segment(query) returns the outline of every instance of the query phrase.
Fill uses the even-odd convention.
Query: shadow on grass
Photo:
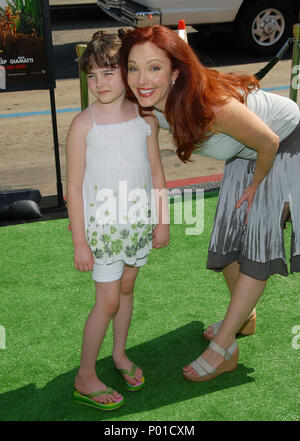
[[[141,391],[134,393],[127,391],[118,372],[113,368],[112,357],[107,357],[97,362],[97,372],[102,381],[124,395],[126,401],[123,407],[113,412],[103,412],[84,406],[80,406],[72,401],[72,395],[74,379],[77,372],[77,368],[62,374],[52,380],[43,388],[39,389],[33,384],[0,395],[0,421],[30,421],[34,420],[53,421],[67,420],[71,421],[112,420],[116,418],[120,420],[126,420],[127,415],[141,413],[141,420],[151,420],[151,410],[192,399],[207,394],[239,386],[254,381],[249,375],[254,371],[239,363],[238,369],[231,373],[224,374],[209,382],[200,383],[190,382],[184,379],[181,372],[181,368],[199,356],[207,348],[207,343],[202,336],[203,330],[203,323],[193,321],[182,327],[151,340],[128,349],[127,353],[130,359],[134,361],[143,368],[146,380],[145,388]],[[183,420],[188,419],[183,410]]]

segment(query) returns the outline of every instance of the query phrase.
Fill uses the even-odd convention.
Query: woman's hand
[[[74,246],[74,265],[77,270],[82,271],[88,271],[93,270],[93,266],[95,261],[94,258],[93,254],[91,250],[87,244],[84,244],[80,245]]]
[[[157,225],[153,232],[153,239],[152,244],[153,248],[159,248],[164,247],[169,245],[170,236],[169,225],[165,224],[161,224]]]
[[[247,225],[249,211],[250,211],[255,195],[256,191],[258,186],[253,184],[248,187],[245,190],[243,194],[236,204],[236,208],[238,208],[245,202],[247,202],[248,203],[246,215],[244,223],[244,225]]]

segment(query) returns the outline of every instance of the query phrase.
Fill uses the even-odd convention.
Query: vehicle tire
[[[255,55],[275,55],[291,35],[294,19],[292,8],[286,0],[253,0],[255,1],[245,3],[237,17],[236,26],[236,30],[239,36],[241,43],[247,51]]]

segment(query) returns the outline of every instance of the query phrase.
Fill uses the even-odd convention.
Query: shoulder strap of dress
[[[163,113],[155,109],[154,108],[154,113],[158,121],[160,129],[161,128],[166,129],[170,131],[169,123],[168,122],[164,116]]]
[[[95,116],[93,109],[91,104],[90,103],[89,108],[90,109],[92,116],[93,122],[93,126],[95,126],[96,125]]]
[[[135,106],[137,117],[140,117],[139,108],[138,104],[135,104]]]

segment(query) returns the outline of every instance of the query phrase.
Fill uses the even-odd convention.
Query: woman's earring
[[[177,80],[172,80],[172,84],[175,85],[176,81]]]

